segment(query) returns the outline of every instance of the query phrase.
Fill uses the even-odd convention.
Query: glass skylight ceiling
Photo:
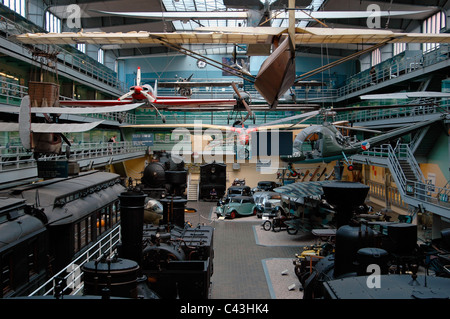
[[[220,11],[235,11],[239,9],[228,8],[223,4],[223,0],[162,0],[167,11]],[[234,27],[247,26],[247,22],[245,19],[235,20],[225,20],[218,19],[214,20],[200,20],[192,21],[194,20],[182,21],[173,21],[174,28],[178,31],[191,31],[201,26],[208,27]],[[288,27],[288,13],[283,10],[278,12],[273,11],[272,13],[274,17],[272,20],[272,26],[277,27]],[[318,10],[324,1],[325,0],[312,0],[311,4],[305,9],[314,11]],[[309,21],[299,21],[297,24],[298,27],[303,27],[307,25]],[[246,0],[242,0],[244,4]]]
[[[224,4],[222,0],[177,0],[179,1],[171,0],[163,0],[163,3],[167,11],[209,11],[207,12],[216,11],[235,11],[232,9],[227,9]],[[198,20],[194,22],[193,20],[185,21],[172,21],[176,31],[185,31],[194,30],[200,26],[211,27],[217,27],[224,26],[231,27],[246,26],[246,21],[242,19],[240,20]]]

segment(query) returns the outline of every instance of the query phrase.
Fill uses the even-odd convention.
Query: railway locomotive
[[[216,201],[224,196],[226,191],[226,164],[222,163],[214,163],[205,164],[200,166],[200,175],[199,194],[199,198],[205,200],[211,200]],[[212,193],[215,192],[215,194]]]
[[[173,190],[173,195],[169,195],[160,200],[163,206],[163,216],[158,225],[144,223],[144,207],[147,196],[146,189],[138,186],[130,188],[119,195],[121,206],[121,242],[118,247],[116,256],[87,263],[82,268],[85,279],[85,294],[118,297],[151,299],[156,298],[171,299],[180,298],[205,299],[209,297],[210,291],[210,279],[213,273],[213,260],[214,256],[213,243],[214,228],[210,226],[200,225],[193,227],[184,220],[185,207],[187,200],[175,194],[181,194],[187,180],[182,178],[182,170],[175,171],[176,178],[171,177],[171,171],[165,172],[172,183],[168,189]]]
[[[184,168],[184,161],[177,163],[172,159],[172,156],[164,151],[159,152],[155,152],[155,159],[144,168],[143,175],[141,179],[140,189],[150,197],[156,199],[163,198],[168,195],[174,195],[181,196],[187,186],[186,181],[187,172]],[[174,185],[179,185],[179,187],[175,187]]]

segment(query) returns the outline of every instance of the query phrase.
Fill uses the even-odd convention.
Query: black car
[[[261,191],[273,191],[274,189],[275,188],[280,186],[280,185],[273,181],[260,181],[259,183],[258,181],[257,187],[253,189],[254,192]]]

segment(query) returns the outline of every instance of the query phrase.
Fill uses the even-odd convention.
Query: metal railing
[[[0,76],[0,103],[3,103],[16,106],[20,105],[22,98],[28,94],[28,87],[7,81],[1,79],[2,77]],[[76,115],[79,116],[85,116],[91,118],[113,121],[116,121],[120,123],[136,124],[137,119],[135,114],[127,112],[110,112],[108,113],[91,113]],[[73,100],[67,97],[60,96],[60,100]],[[1,105],[0,108],[1,111]]]
[[[434,186],[436,185],[422,183],[413,181],[408,181],[406,190],[406,194],[420,200],[424,202],[430,203],[443,208],[450,209],[450,205],[449,198],[448,194],[450,193],[450,189],[448,188]]]
[[[376,72],[371,74],[368,70],[363,71],[348,78],[345,84],[337,89],[337,96],[341,97],[354,92],[400,76],[406,74],[408,74],[443,61],[449,58],[449,45],[440,45],[433,50],[413,56],[400,58],[394,57],[389,60],[385,61],[379,65],[375,66]]]
[[[101,157],[107,157],[129,153],[146,151],[147,147],[140,145],[134,145],[134,143],[129,141],[121,141],[114,143],[105,142],[91,143],[76,143],[71,145],[70,152],[70,159],[78,160],[87,159],[91,159]],[[6,171],[14,169],[19,169],[27,167],[37,167],[36,161],[33,156],[33,152],[27,150],[21,146],[0,146],[0,173]],[[65,159],[67,155],[50,155],[43,157],[49,159]]]
[[[38,288],[29,294],[28,296],[46,296],[55,294],[55,288],[58,284],[58,282],[62,280],[65,284],[61,294],[77,295],[82,294],[83,285],[81,267],[86,263],[92,260],[96,259],[105,254],[111,256],[113,255],[116,248],[121,239],[120,228],[120,224],[118,224],[88,249],[75,259],[68,265],[60,271]]]
[[[395,119],[402,119],[414,117],[421,117],[446,111],[450,112],[450,103],[447,99],[440,102],[436,102],[432,104],[424,105],[418,105],[413,101],[395,108],[382,108],[370,110],[364,110],[358,111],[354,109],[350,112],[341,112],[334,117],[334,121],[348,121],[354,123],[359,123]],[[413,103],[415,105],[409,105]]]
[[[445,187],[440,187],[427,183],[423,176],[418,165],[410,151],[408,145],[399,147],[395,151],[389,143],[362,153],[364,155],[374,157],[379,157],[387,159],[389,168],[396,182],[398,191],[402,198],[402,201],[408,204],[410,202],[408,198],[411,198],[423,202],[429,203],[445,209],[450,208],[449,196],[450,192],[450,188]],[[412,162],[411,167],[415,170],[419,171],[414,173],[420,176],[416,181],[407,179],[405,176],[398,159],[399,158],[406,158],[411,157],[408,161]],[[380,190],[374,187],[372,191],[374,195],[379,196],[383,194]]]
[[[395,150],[397,154],[397,158],[405,158],[408,163],[410,166],[417,180],[418,181],[424,183],[426,180],[421,170],[417,161],[416,161],[414,156],[408,144],[399,144],[397,148]]]
[[[123,92],[125,92],[127,88],[124,82],[119,80],[116,72],[100,64],[92,58],[77,50],[72,52],[67,50],[62,46],[48,44],[50,45],[35,45],[33,46],[44,51],[55,52],[60,52],[57,56],[58,62],[71,69]],[[25,33],[46,32],[45,30],[35,25],[31,26],[29,21],[25,19],[20,24],[13,21],[2,15],[2,20],[0,24],[0,36],[24,49],[22,51],[28,51],[29,47],[16,40],[13,40],[13,36],[16,35]]]
[[[107,156],[116,155],[141,151],[145,151],[147,148],[146,146],[136,145],[130,141],[121,141],[116,143],[108,142],[88,143],[84,143],[72,144],[70,151],[70,159],[78,160],[99,157]]]
[[[21,146],[0,146],[0,172],[7,170],[14,169],[19,169],[27,167],[32,167],[37,166],[32,152],[28,151]]]
[[[8,79],[0,75],[0,103],[15,105],[19,105],[22,99],[27,93],[29,87],[19,85],[19,84],[12,81],[6,80]]]

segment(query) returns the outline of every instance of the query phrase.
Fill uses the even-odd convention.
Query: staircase
[[[407,180],[415,182],[419,182],[419,181],[414,172],[409,162],[405,159],[400,160],[400,158],[398,161],[406,179]]]
[[[403,201],[408,205],[408,210],[413,220],[418,211],[428,211],[450,219],[450,203],[446,194],[450,194],[450,189],[447,185],[444,187],[439,187],[432,185],[428,185],[411,150],[407,144],[400,144],[394,149],[390,144],[385,144],[368,151],[352,156],[352,159],[359,163],[376,165],[383,167],[387,167],[390,171]]]
[[[187,200],[190,201],[198,201],[199,191],[199,175],[197,174],[194,175],[190,174],[189,176],[187,190]]]

